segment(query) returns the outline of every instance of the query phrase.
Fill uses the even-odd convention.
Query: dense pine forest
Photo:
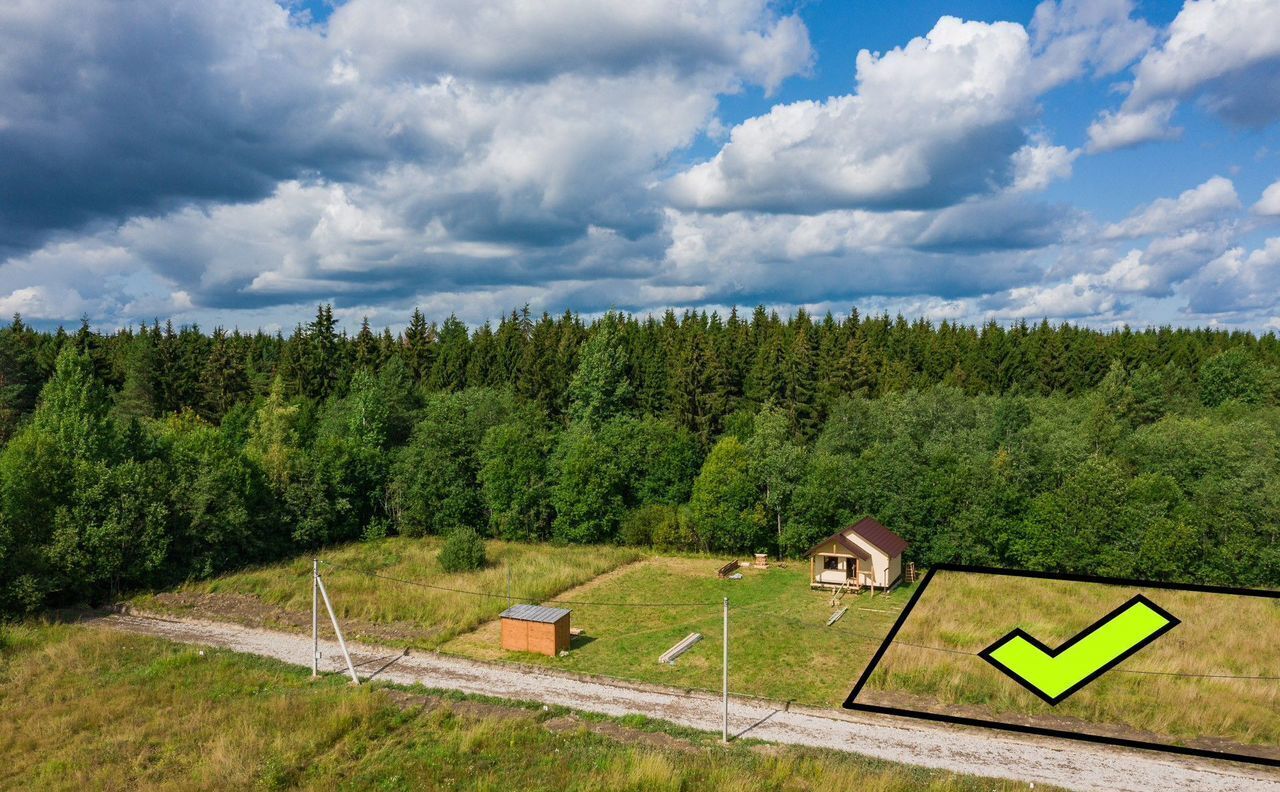
[[[288,335],[153,325],[112,332],[37,332],[17,317],[0,334],[0,612],[12,614],[200,577],[336,542],[465,531],[518,540],[649,545],[665,549],[796,554],[849,520],[870,513],[912,542],[909,557],[924,566],[943,561],[1238,585],[1280,585],[1280,344],[1275,336],[1207,329],[1093,330],[1067,325],[969,326],[881,316],[780,316],[761,307],[748,317],[695,312],[640,318],[611,313],[589,323],[572,314],[534,317],[526,310],[472,330],[454,316],[437,325],[416,311],[404,332],[340,331],[327,305]]]

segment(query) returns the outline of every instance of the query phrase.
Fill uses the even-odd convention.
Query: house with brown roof
[[[903,566],[902,554],[908,546],[907,542],[871,517],[865,517],[859,521],[842,529],[814,546],[807,554],[811,565],[811,589],[837,589],[848,585],[855,588],[870,586],[878,588],[890,588],[901,582]]]

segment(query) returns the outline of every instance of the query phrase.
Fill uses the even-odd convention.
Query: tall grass
[[[1024,785],[935,772],[833,752],[783,747],[764,755],[743,744],[721,749],[710,739],[665,748],[586,730],[553,733],[540,723],[552,714],[536,710],[469,707],[466,701],[434,707],[398,706],[383,686],[347,687],[337,675],[312,682],[304,669],[218,650],[201,650],[85,627],[20,625],[0,665],[0,788],[64,790],[99,789],[162,790],[282,789],[633,790],[730,789],[747,792],[812,788],[888,792],[1026,789]]]
[[[1057,706],[1045,704],[977,656],[941,652],[904,645],[912,643],[977,653],[1013,628],[1021,627],[1050,646],[1058,645],[1132,597],[1139,589],[1098,584],[952,572],[939,572],[873,674],[865,693],[869,702],[879,693],[909,694],[939,705],[975,706],[997,717],[1075,718],[1088,723],[1118,725],[1180,741],[1221,739],[1248,745],[1271,746],[1280,756],[1280,681],[1149,675],[1120,672],[1138,670],[1176,674],[1222,674],[1244,676],[1280,676],[1280,600],[1160,589],[1142,592],[1181,620],[1181,624]]]
[[[540,602],[628,562],[641,558],[638,550],[606,546],[559,546],[486,541],[487,566],[481,570],[453,573],[444,572],[437,559],[442,542],[433,537],[418,539],[393,538],[350,545],[320,552],[322,576],[335,608],[351,637],[430,649],[497,616],[506,606],[508,573],[514,602]],[[174,596],[148,595],[133,600],[138,607],[216,618],[267,624],[286,629],[310,628],[312,558],[300,557],[289,562],[248,570],[181,587]],[[386,578],[492,595],[484,596],[427,588]]]

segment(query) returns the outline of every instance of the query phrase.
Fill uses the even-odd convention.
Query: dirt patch
[[[569,734],[583,730],[606,737],[627,745],[640,745],[651,748],[689,753],[697,753],[704,750],[692,742],[666,733],[640,730],[609,721],[585,720],[573,714],[553,716],[542,722],[543,727],[555,734]],[[451,699],[388,688],[383,693],[401,709],[419,707],[429,712],[445,706],[452,712],[481,718],[509,721],[531,721],[537,718],[538,711],[487,702]]]
[[[858,703],[1017,725],[1051,729],[1059,731],[1152,743],[1161,743],[1276,760],[1280,760],[1280,748],[1261,745],[1249,745],[1216,738],[1199,738],[1177,741],[1167,736],[1113,724],[1103,724],[1070,717],[1037,715],[1029,716],[1006,712],[996,714],[982,706],[964,705],[942,705],[925,698],[894,691],[865,690],[859,694]]]
[[[488,719],[511,720],[532,720],[536,714],[530,710],[477,701],[447,699],[443,697],[417,694],[406,691],[389,688],[383,691],[392,702],[402,709],[420,707],[428,712],[444,706],[453,712]]]
[[[571,733],[581,729],[613,739],[621,743],[632,745],[641,745],[651,748],[676,751],[684,753],[699,753],[704,749],[690,741],[682,739],[666,733],[645,731],[632,728],[613,722],[599,722],[582,719],[570,714],[549,719],[543,723],[544,727],[557,734]]]

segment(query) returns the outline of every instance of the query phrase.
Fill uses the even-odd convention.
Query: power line
[[[335,568],[377,578],[428,589],[467,595],[503,599],[507,599],[508,595],[487,592],[461,589],[405,579],[327,561],[321,559],[320,563]],[[540,599],[536,597],[517,597],[517,599],[537,600],[543,603],[566,604],[585,606],[626,607],[703,607],[708,608],[719,607],[721,603],[703,602],[611,602],[553,599]]]
[[[338,569],[353,572],[371,577],[428,589],[473,596],[507,599],[508,595],[454,588],[400,578],[320,559],[320,563]],[[539,602],[570,605],[612,607],[677,607],[706,608],[719,607],[721,603],[691,602],[657,603],[651,602],[611,602],[553,599],[544,599]],[[1132,669],[1114,669],[1120,673],[1176,677],[1266,681],[1280,681],[1280,676],[1213,674],[1199,674]],[[893,643],[931,651],[971,656],[979,656],[976,652],[916,643],[894,638]],[[845,635],[873,642],[883,642],[883,637],[852,631]],[[813,626],[776,613],[784,620],[805,628]],[[534,597],[523,597],[522,599],[538,599]]]

